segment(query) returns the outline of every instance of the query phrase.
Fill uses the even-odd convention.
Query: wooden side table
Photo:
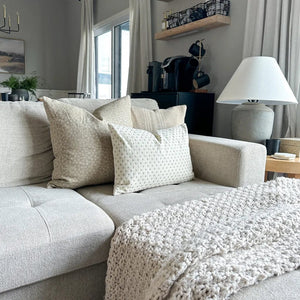
[[[286,173],[289,178],[295,178],[300,179],[300,158],[298,157],[292,160],[283,160],[275,159],[270,156],[267,156],[266,162],[265,175],[265,181],[267,181],[267,178],[268,172]]]

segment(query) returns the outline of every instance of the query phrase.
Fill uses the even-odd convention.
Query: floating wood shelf
[[[197,31],[206,30],[230,24],[231,20],[229,16],[217,15],[215,15],[196,21],[174,28],[162,31],[155,34],[155,39],[158,40],[165,40],[177,37],[183,35],[185,35],[193,33]]]

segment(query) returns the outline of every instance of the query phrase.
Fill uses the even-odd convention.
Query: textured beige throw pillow
[[[45,97],[44,102],[45,109],[50,123],[50,131],[54,157],[54,169],[52,175],[52,180],[48,183],[48,187],[75,188],[87,185],[91,185],[112,182],[114,177],[114,172],[112,148],[110,133],[107,124],[110,120],[106,117],[106,113],[98,112],[104,121],[97,119],[94,115],[83,109],[51,99]],[[123,99],[114,101],[111,106],[115,114],[119,116],[119,123],[122,124],[122,120],[127,120],[130,115],[130,109]],[[112,113],[109,109],[109,104],[105,107],[105,111],[110,117]],[[126,126],[129,123],[125,122]]]
[[[169,128],[183,124],[185,120],[186,109],[187,109],[186,105],[179,105],[181,106],[176,106],[165,109],[151,110],[139,107],[132,107],[131,112],[132,110],[132,115],[133,127],[136,128],[146,130],[152,132],[154,132],[159,129]]]
[[[187,128],[185,124],[175,127],[159,130],[154,134],[145,130],[135,129],[118,125],[109,124],[113,147],[115,174],[114,195],[138,191],[153,187],[183,182],[192,180],[194,177],[190,155],[188,133]]]
[[[119,124],[126,126],[131,127],[133,126],[130,112],[131,110],[131,100],[130,96],[126,96],[126,97],[120,99],[109,103],[102,106],[97,109],[92,114],[100,120],[109,121],[110,123]]]

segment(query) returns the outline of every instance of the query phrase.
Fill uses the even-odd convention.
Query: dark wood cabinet
[[[189,132],[190,133],[205,135],[212,135],[213,120],[214,98],[214,93],[203,93],[181,92],[143,92],[141,93],[132,93],[131,98],[148,98],[155,99],[158,103],[159,107],[163,109],[168,108],[172,106],[179,105],[187,105],[187,110],[185,122],[186,122]]]

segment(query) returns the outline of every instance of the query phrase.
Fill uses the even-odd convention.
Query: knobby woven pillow
[[[113,124],[109,124],[111,135],[113,148],[115,172],[114,195],[138,191],[153,187],[179,183],[191,180],[194,178],[189,146],[188,132],[185,124],[170,128],[158,130],[155,134],[147,131]]]
[[[176,106],[165,109],[151,110],[140,107],[132,107],[131,112],[132,110],[132,115],[133,127],[136,128],[146,130],[152,132],[154,132],[159,129],[169,128],[183,124],[185,121],[186,109],[187,109],[186,105],[179,105],[181,106]]]
[[[48,187],[72,188],[72,189],[88,185],[92,185],[112,182],[114,178],[114,169],[112,147],[109,129],[107,123],[112,120],[126,126],[131,126],[131,106],[130,97],[125,97],[105,105],[96,110],[95,114],[103,119],[100,120],[84,109],[44,97],[44,104],[45,108],[50,124],[50,131],[54,157],[54,169],[52,175],[52,180],[48,183]],[[113,116],[117,116],[118,120]]]

